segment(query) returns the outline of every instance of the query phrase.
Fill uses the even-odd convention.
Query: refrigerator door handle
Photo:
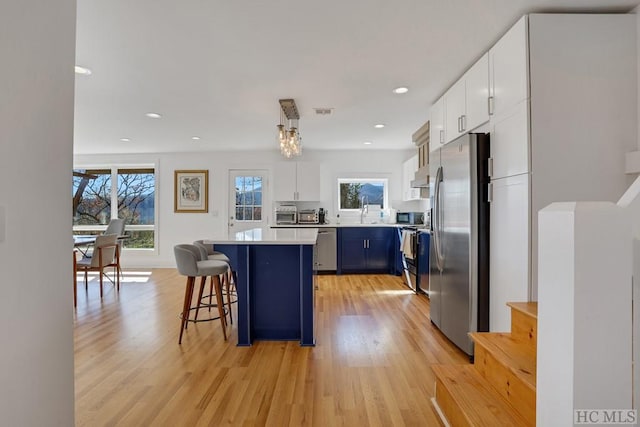
[[[436,265],[441,273],[444,267],[443,262],[441,235],[442,228],[441,185],[443,178],[443,169],[441,165],[437,170],[435,184],[434,211],[434,244],[436,259]]]
[[[439,182],[441,168],[439,167],[436,173],[434,185],[433,207],[432,220],[432,233],[434,249],[435,260],[435,264],[439,271],[440,265],[438,258],[438,252],[437,248],[438,238],[438,222],[439,218],[438,214],[439,206],[438,201],[438,197],[440,181]]]

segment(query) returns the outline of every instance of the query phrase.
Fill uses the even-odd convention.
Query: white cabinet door
[[[508,113],[501,116],[496,116],[491,123],[491,137],[490,135],[492,171],[490,169],[491,179],[502,178],[522,174],[530,171],[529,116],[529,103],[526,99]]]
[[[296,162],[278,162],[273,172],[274,180],[274,190],[273,192],[275,201],[294,201],[296,196],[297,189],[296,178]]]
[[[312,162],[293,162],[282,162],[278,163],[273,173],[274,177],[274,201],[320,201],[320,164]]]
[[[501,115],[525,99],[529,98],[528,69],[528,52],[527,17],[524,16],[490,49],[489,54],[491,110],[492,115]]]
[[[528,301],[530,258],[529,224],[530,220],[529,185],[529,173],[518,176],[491,181],[492,191],[492,200],[490,204],[490,243],[491,247],[490,258],[490,332],[510,332],[510,312],[505,303]]]
[[[488,53],[486,53],[465,73],[466,111],[463,120],[463,128],[465,132],[471,131],[481,125],[489,121],[489,109],[488,105],[489,97],[489,76]]]
[[[463,117],[465,114],[465,80],[461,78],[444,94],[445,116],[445,142],[449,142],[455,139],[464,133],[463,126]]]
[[[297,188],[297,201],[320,201],[320,164],[313,162],[297,162],[296,178]]]
[[[445,119],[444,115],[445,111],[444,106],[444,96],[436,101],[431,107],[430,114],[430,142],[429,140],[430,151],[433,151],[441,147],[445,141]]]

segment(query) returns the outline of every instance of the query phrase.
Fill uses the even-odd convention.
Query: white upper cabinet
[[[297,172],[296,176],[297,182],[297,201],[320,201],[320,164],[313,162],[297,162]]]
[[[508,111],[516,105],[529,97],[528,35],[527,22],[527,17],[523,16],[489,51],[489,74],[490,82],[489,93],[490,115],[498,116]]]
[[[444,96],[445,112],[445,142],[449,142],[455,139],[464,133],[463,124],[466,109],[465,88],[465,79],[461,78],[451,87],[447,91]]]
[[[445,118],[445,141],[449,142],[489,121],[489,64],[488,54],[486,53],[444,94]]]
[[[465,131],[471,131],[489,120],[489,64],[488,53],[486,53],[465,73],[466,89],[466,114],[464,126]]]
[[[530,145],[529,141],[530,135],[529,106],[529,102],[522,102],[508,112],[492,119],[490,128],[491,130],[491,158],[489,161],[489,173],[492,179],[502,178],[516,175],[526,173],[530,171]]]
[[[274,180],[274,201],[320,201],[320,164],[312,162],[279,162],[273,172]]]
[[[429,146],[431,152],[441,147],[445,142],[445,137],[444,96],[436,101],[431,107],[430,112],[430,137]]]

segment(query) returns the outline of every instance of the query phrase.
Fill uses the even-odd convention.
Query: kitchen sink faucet
[[[364,215],[369,213],[368,212],[368,207],[369,203],[367,195],[363,195],[361,198],[361,206],[360,219],[360,223],[363,224],[364,222]]]

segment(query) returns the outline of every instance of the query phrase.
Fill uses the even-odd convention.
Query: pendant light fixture
[[[287,158],[300,155],[302,150],[302,144],[298,126],[299,114],[294,99],[279,99],[280,108],[280,123],[277,127],[278,131],[277,139],[281,152],[281,154]],[[286,117],[287,125],[283,123]]]

